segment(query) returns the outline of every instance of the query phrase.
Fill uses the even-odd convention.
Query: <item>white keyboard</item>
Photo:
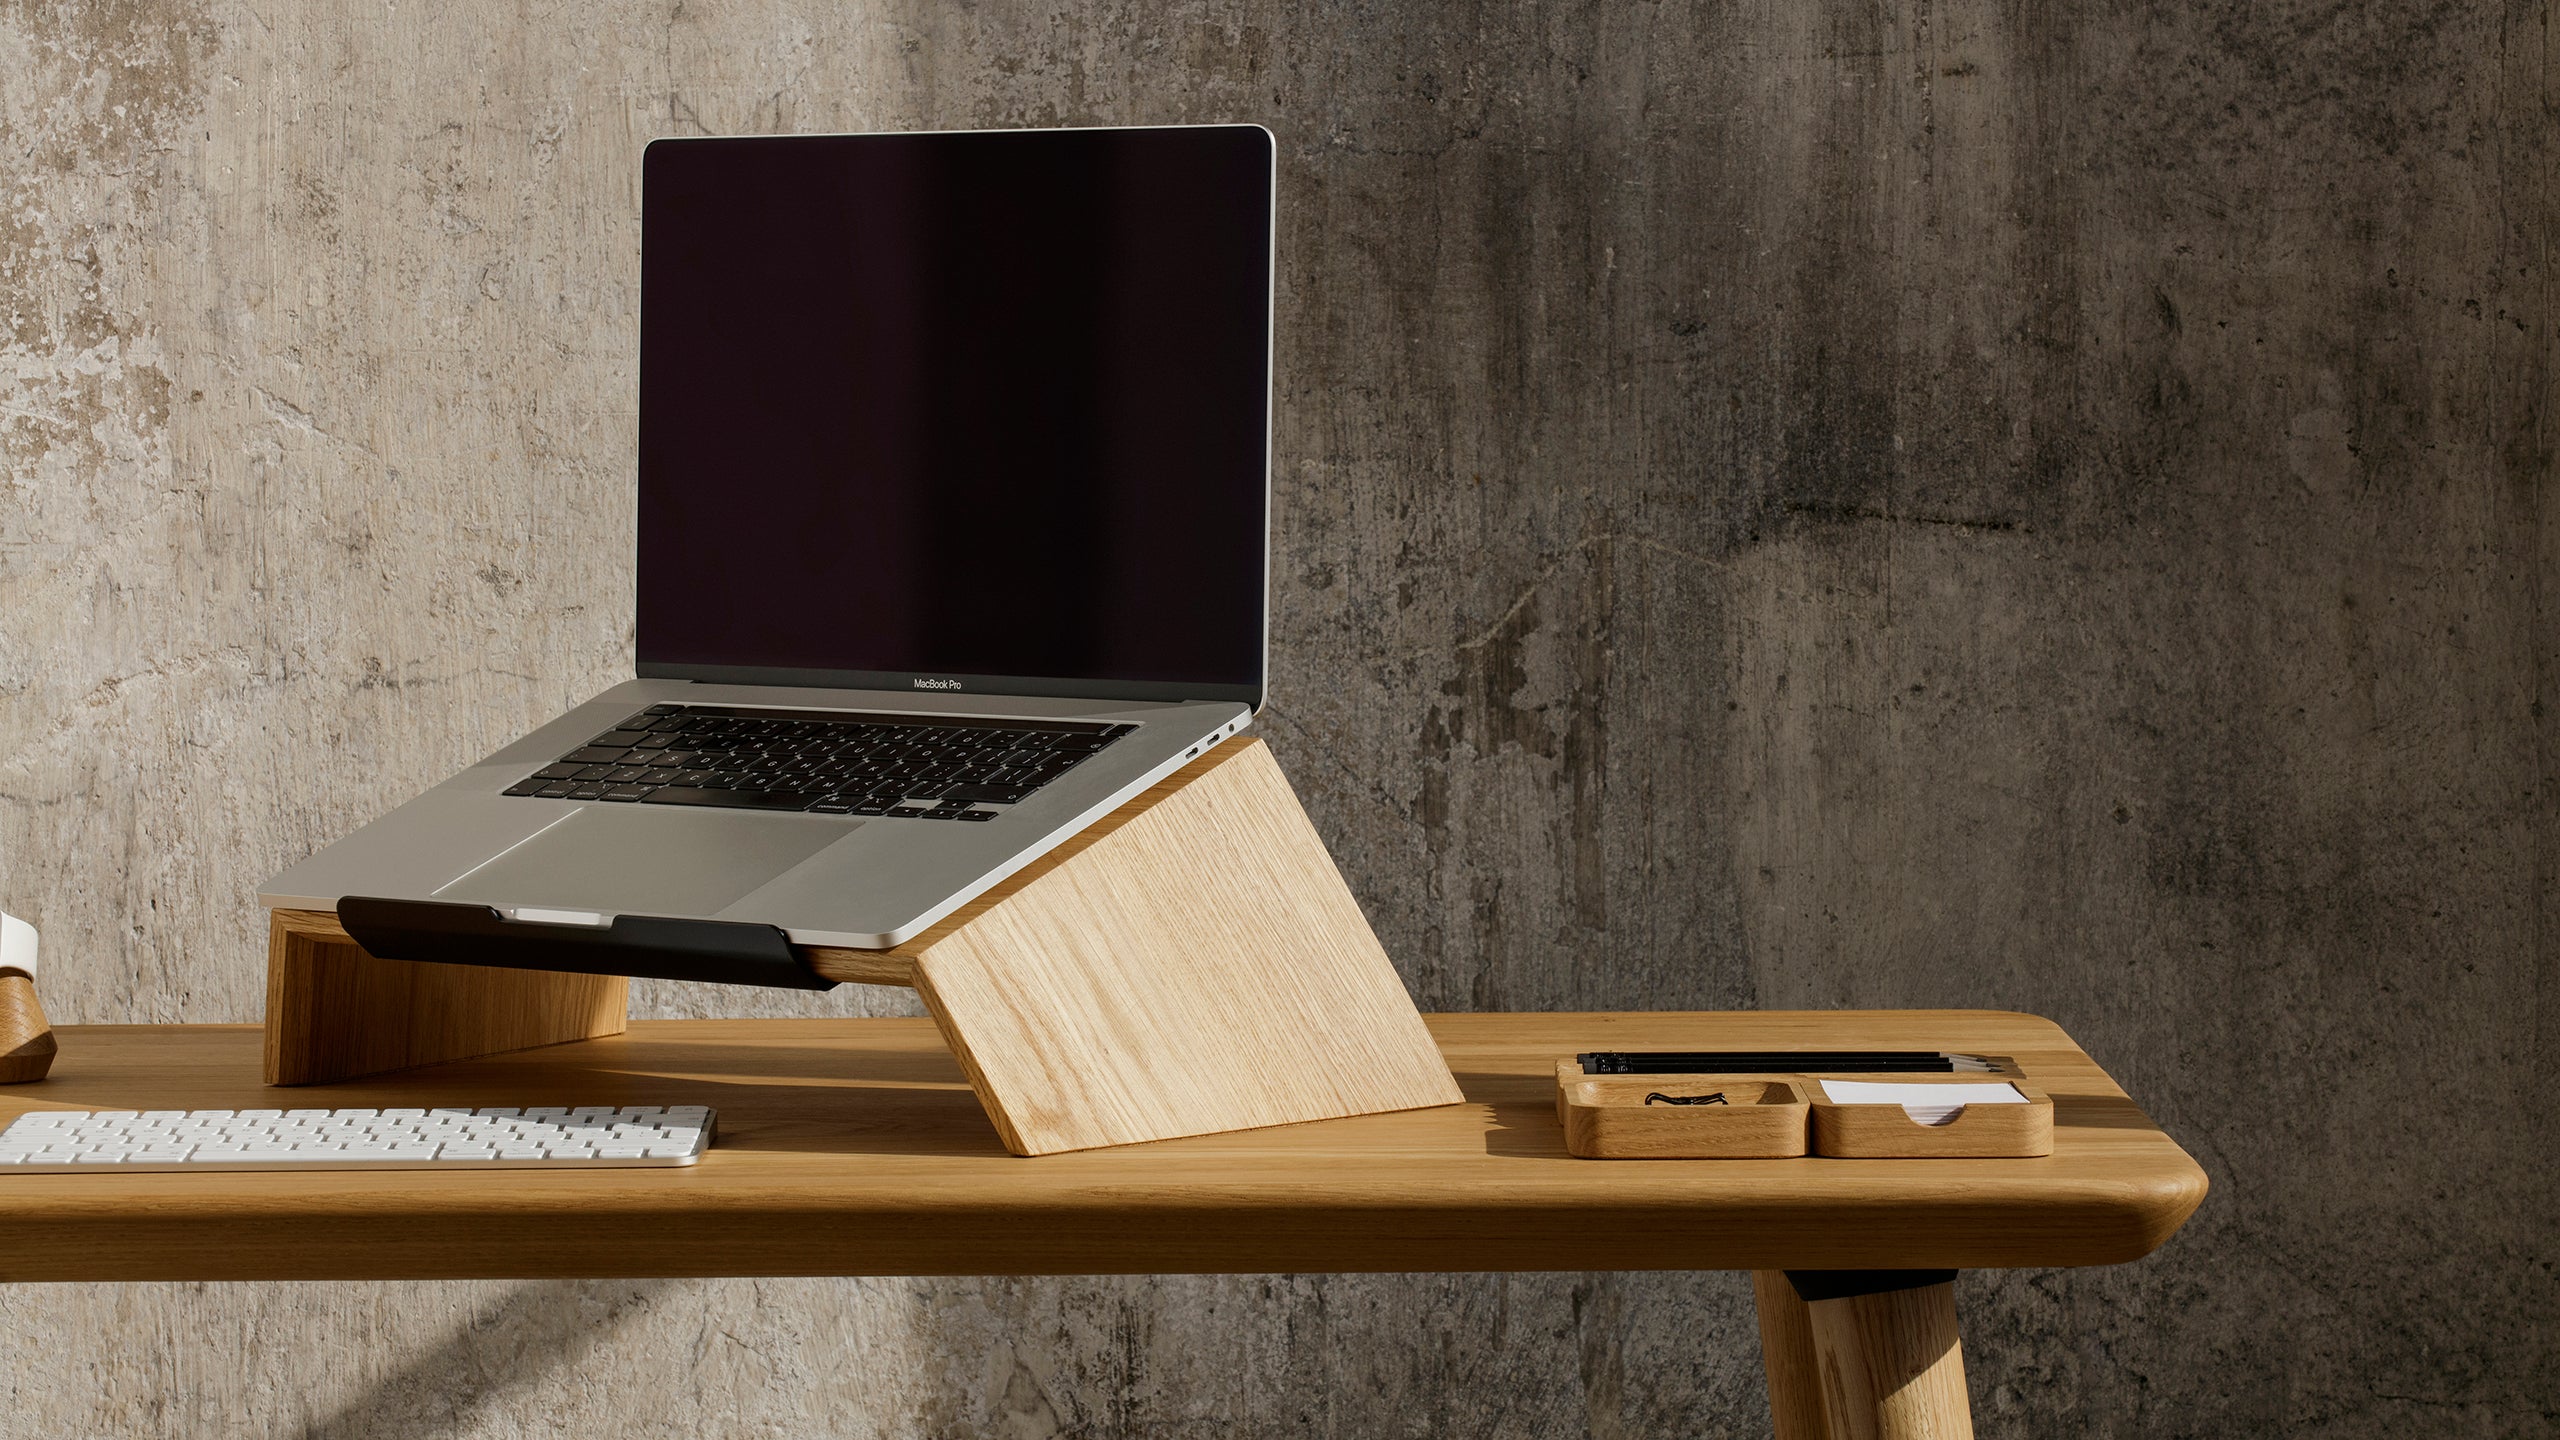
[[[23,1115],[0,1133],[0,1171],[137,1171],[578,1168],[691,1166],[710,1145],[716,1116],[707,1106],[673,1107],[544,1107],[142,1111],[44,1111]]]

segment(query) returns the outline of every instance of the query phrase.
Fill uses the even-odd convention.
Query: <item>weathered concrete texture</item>
[[[2557,42],[2547,8],[2469,0],[2423,9],[1770,5],[664,4],[644,9],[236,4],[0,4],[0,897],[47,928],[49,1002],[61,1020],[252,1020],[260,1004],[255,881],[612,678],[627,664],[638,148],[658,133],[1252,118],[1282,137],[1283,279],[1272,737],[1420,998],[1434,1008],[1981,1004],[2053,1014],[2113,1068],[2213,1171],[2217,1194],[2183,1237],[2139,1267],[1966,1280],[1970,1367],[1985,1435],[2548,1435],[2560,1402],[2554,1334],[2553,881],[2554,459]],[[48,1342],[14,1364],[9,1429],[43,1434],[1748,1435],[1765,1427],[1746,1293],[1730,1276],[56,1287],[0,1293],[0,1321]],[[656,1014],[902,1007],[901,996],[773,997],[649,987]]]

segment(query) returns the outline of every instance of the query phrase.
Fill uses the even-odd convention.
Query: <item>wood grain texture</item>
[[[58,1047],[36,993],[33,978],[20,969],[0,970],[0,1084],[28,1083],[46,1077]]]
[[[1832,1440],[1971,1440],[1974,1434],[1951,1281],[1912,1289],[1810,1302],[1805,1307],[1823,1389],[1823,1409]]]
[[[1658,1076],[1584,1079],[1577,1061],[1558,1063],[1558,1111],[1569,1153],[1593,1159],[1778,1158],[1806,1155],[1809,1150],[1809,1112],[1804,1083],[1784,1077]],[[1656,1093],[1684,1097],[1722,1094],[1725,1104],[1679,1106],[1651,1102]]]
[[[637,1022],[629,1034],[295,1092],[297,1103],[327,1105],[711,1103],[722,1112],[719,1147],[691,1169],[560,1174],[0,1175],[0,1279],[416,1277],[1984,1267],[2107,1264],[2138,1258],[2163,1242],[2203,1198],[2203,1172],[2048,1021],[2000,1012],[1435,1016],[1430,1027],[1466,1090],[1465,1104],[1025,1159],[1006,1153],[932,1024],[921,1020]],[[1843,1045],[2001,1048],[2057,1098],[2058,1148],[2049,1159],[1838,1163],[1798,1158],[1597,1165],[1568,1155],[1554,1111],[1554,1061],[1583,1049]],[[247,1027],[65,1028],[62,1058],[44,1091],[0,1093],[0,1118],[31,1107],[232,1108],[277,1102],[258,1082],[258,1034]]]
[[[627,979],[377,958],[357,946],[329,912],[278,910],[270,914],[267,1022],[263,1030],[264,1078],[271,1086],[316,1084],[619,1033],[626,1022]]]
[[[2010,1081],[2028,1103],[1969,1105],[1943,1126],[1916,1123],[1899,1104],[1840,1104],[1829,1101],[1817,1080],[1810,1082],[1812,1148],[1815,1154],[1836,1159],[2037,1157],[2050,1154],[2053,1146],[2053,1108],[2050,1096],[2030,1084]],[[1970,1081],[1935,1082],[1906,1075],[1861,1077],[1843,1075],[1835,1078],[1887,1080],[1896,1083],[1942,1083],[1945,1089],[1962,1089]]]
[[[1783,1270],[1759,1270],[1752,1273],[1752,1284],[1774,1440],[1829,1440],[1830,1431],[1823,1407],[1823,1387],[1806,1305]]]
[[[1453,1103],[1462,1096],[1400,980],[1268,750],[1257,738],[1225,742],[1157,787],[1108,827],[912,943],[920,992],[1010,1150],[1029,1155]]]

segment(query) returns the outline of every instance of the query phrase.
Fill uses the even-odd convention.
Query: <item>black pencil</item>
[[[1986,1057],[1950,1052],[1908,1051],[1751,1051],[1635,1052],[1590,1052],[1577,1056],[1586,1074],[1767,1073],[1822,1071],[1882,1073],[1999,1073],[2002,1067]]]

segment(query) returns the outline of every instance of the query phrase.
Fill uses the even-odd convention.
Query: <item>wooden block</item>
[[[1591,1078],[1584,1075],[1578,1061],[1564,1060],[1557,1065],[1559,1115],[1569,1153],[1585,1158],[1620,1159],[1717,1158],[1781,1158],[1805,1155],[1808,1150],[1808,1105],[1802,1085],[1788,1077],[1651,1075]],[[1724,1103],[1679,1105],[1653,1101],[1653,1095],[1685,1097],[1724,1095]]]
[[[1248,737],[1223,744],[906,944],[884,953],[810,950],[811,968],[831,978],[887,984],[911,976],[1009,1150],[1031,1155],[1459,1102],[1461,1093],[1411,1000],[1266,746]]]
[[[2027,1097],[2027,1103],[1968,1104],[1954,1120],[1942,1125],[1929,1125],[1913,1120],[1900,1104],[1841,1104],[1830,1101],[1820,1082],[1824,1078],[1874,1080],[1958,1090],[1987,1083],[1975,1078],[1891,1076],[1810,1077],[1813,1153],[1830,1158],[2014,1158],[2048,1156],[2053,1152],[2053,1103],[2048,1093],[2013,1079],[2005,1082]]]
[[[322,1083],[448,1061],[620,1033],[625,1029],[628,980],[620,978],[374,958],[351,940],[330,912],[278,910],[271,914],[268,999],[265,1033],[265,1078],[271,1086]]]
[[[1805,1307],[1823,1387],[1823,1409],[1832,1440],[1971,1440],[1973,1432],[1951,1282],[1908,1289],[1808,1302]]]
[[[24,1083],[44,1079],[57,1053],[56,1042],[35,992],[33,979],[22,969],[0,970],[0,1084]]]

